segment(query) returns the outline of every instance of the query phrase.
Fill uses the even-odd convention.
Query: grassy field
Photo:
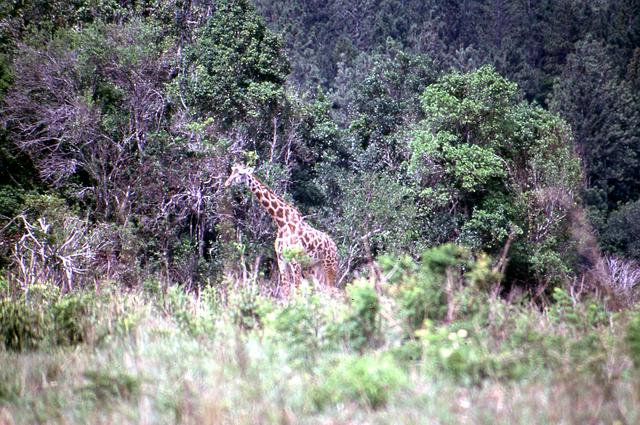
[[[548,304],[535,306],[524,298],[507,301],[481,288],[491,279],[481,264],[472,264],[465,274],[452,273],[451,263],[443,267],[436,256],[417,265],[400,258],[383,265],[383,279],[377,291],[366,279],[351,283],[342,294],[328,295],[303,285],[288,303],[280,303],[260,295],[255,282],[244,282],[224,291],[207,288],[196,294],[186,294],[178,287],[166,288],[151,280],[138,290],[123,290],[115,282],[63,295],[48,285],[35,285],[27,291],[17,291],[4,281],[0,306],[0,424],[62,423],[67,424],[269,424],[543,424],[640,424],[640,374],[634,366],[640,359],[640,315],[632,309],[611,312],[595,299],[571,296],[571,290],[555,289]]]

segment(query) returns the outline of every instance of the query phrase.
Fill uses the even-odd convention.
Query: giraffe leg
[[[337,250],[335,244],[329,238],[324,247],[322,255],[322,259],[320,264],[321,268],[321,272],[323,280],[323,285],[327,288],[334,287],[336,283],[337,267]]]
[[[301,266],[296,262],[283,260],[285,259],[278,255],[278,266],[280,274],[280,292],[283,299],[289,299],[293,287],[298,287],[301,281],[302,273]]]
[[[322,264],[317,264],[305,270],[303,277],[313,284],[316,288],[320,288],[325,286],[325,279]]]
[[[284,299],[288,299],[290,294],[291,282],[291,276],[289,271],[287,263],[279,254],[277,258],[277,262],[280,278],[279,287],[279,291],[280,298]]]
[[[295,262],[290,262],[289,265],[291,269],[292,278],[292,282],[291,282],[293,287],[298,288],[300,285],[302,277],[302,273],[301,266],[299,263]]]
[[[336,285],[337,267],[337,262],[327,261],[323,264],[325,282],[326,286],[330,287],[334,287]]]
[[[322,288],[326,287],[327,283],[327,277],[323,264],[318,264],[318,265],[314,267],[314,276],[317,282],[321,288]]]
[[[327,286],[330,287],[335,287],[336,283],[338,263],[337,248],[334,242],[327,236],[327,244],[325,253],[322,264]]]
[[[304,277],[313,283],[316,288],[325,288],[330,287],[335,285],[336,269],[330,262],[326,261],[322,261],[317,264],[311,267],[305,272]]]

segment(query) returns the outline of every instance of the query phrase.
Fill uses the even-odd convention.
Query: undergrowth
[[[349,284],[341,296],[329,295],[303,284],[285,304],[263,296],[250,281],[223,296],[213,286],[190,294],[175,286],[159,291],[160,285],[150,281],[140,290],[123,290],[113,282],[64,294],[48,284],[34,285],[24,290],[0,284],[0,416],[16,423],[316,423],[338,422],[419,423],[639,423],[637,390],[640,386],[640,313],[634,310],[611,312],[596,297],[577,297],[570,287],[555,287],[547,305],[533,304],[525,296],[510,301],[495,295],[499,278],[485,258],[473,259],[464,249],[449,245],[427,251],[419,263],[407,258],[379,258],[382,280],[376,283],[361,279]]]

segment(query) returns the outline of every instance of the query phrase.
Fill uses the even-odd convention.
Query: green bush
[[[337,364],[329,366],[329,370],[321,375],[327,378],[317,385],[312,393],[312,398],[318,409],[330,404],[334,404],[347,401],[351,401],[377,408],[383,407],[391,395],[407,383],[407,377],[404,371],[397,365],[392,357],[388,355],[366,355],[355,357],[348,357],[340,359]]]
[[[34,284],[28,286],[26,290],[18,293],[19,297],[18,298],[34,307],[46,308],[56,303],[60,299],[61,291],[58,286],[50,284]]]
[[[2,334],[2,339],[5,347],[10,350],[21,351],[27,349],[34,349],[42,344],[49,332],[52,325],[50,316],[45,315],[42,310],[32,308],[21,300],[15,300],[10,298],[0,299],[0,331]]]
[[[465,274],[465,279],[471,286],[480,291],[487,292],[491,291],[497,284],[499,284],[502,278],[501,274],[492,267],[491,262],[491,257],[484,253],[480,253],[472,264],[469,264],[469,269]]]
[[[162,285],[160,281],[156,278],[152,277],[147,277],[143,282],[142,287],[145,293],[149,294],[151,296],[162,296]]]
[[[19,293],[13,297],[8,296],[0,300],[0,330],[5,347],[12,350],[20,350],[41,348],[47,345],[73,345],[85,342],[92,329],[94,312],[97,308],[98,300],[88,292],[78,292],[70,293],[60,296],[59,288],[53,285],[32,285],[25,292]]]
[[[446,243],[439,246],[426,250],[421,257],[421,269],[427,270],[438,275],[443,276],[450,270],[462,267],[468,263],[469,253],[465,248],[450,243]]]
[[[287,345],[291,361],[304,361],[308,358],[316,355],[330,340],[332,336],[330,327],[331,323],[323,309],[322,302],[318,295],[307,295],[297,296],[281,309],[275,309],[270,316],[269,326],[276,333],[276,337]]]
[[[91,325],[91,310],[95,300],[84,294],[67,294],[52,306],[51,312],[55,331],[55,343],[58,345],[74,345],[84,342]]]
[[[4,367],[0,368],[0,404],[7,403],[14,403],[20,400],[20,396],[22,392],[23,386],[20,377],[16,376],[15,371]]]
[[[626,340],[631,358],[633,362],[635,368],[640,370],[640,313],[636,313],[630,321],[626,333]]]
[[[555,321],[569,326],[574,330],[581,330],[587,332],[596,327],[607,323],[609,319],[609,314],[606,310],[604,304],[592,299],[577,300],[573,300],[567,290],[557,287],[553,289],[552,297],[554,302],[549,309],[549,315]]]
[[[564,344],[560,337],[550,329],[541,328],[540,324],[543,318],[539,312],[530,310],[529,307],[523,307],[517,304],[508,303],[499,299],[491,303],[490,310],[491,321],[488,322],[484,336],[485,345],[491,345],[491,351],[487,353],[493,360],[494,367],[492,371],[497,377],[513,380],[523,378],[546,367],[550,367],[558,357],[551,354],[553,350],[559,350]]]
[[[494,334],[499,333],[499,328],[489,324],[489,329],[476,328],[463,326],[458,321],[450,325],[436,326],[426,323],[424,328],[415,332],[423,346],[423,359],[426,372],[441,373],[464,385],[473,385],[478,384],[487,379],[506,381],[518,380],[528,376],[540,367],[545,365],[549,357],[546,351],[545,341],[533,340],[521,340],[516,344],[509,334],[504,339]]]
[[[181,288],[177,286],[173,286],[168,289],[166,296],[165,303],[167,311],[174,319],[181,329],[195,335],[206,333],[210,332],[213,328],[213,321],[209,309],[205,308],[201,309],[199,304],[197,304],[193,296],[187,293]]]
[[[444,319],[446,312],[446,295],[443,289],[443,281],[440,280],[429,271],[421,271],[417,274],[408,276],[403,280],[398,297],[398,301],[400,309],[400,314],[410,331],[415,330],[420,328],[426,318],[437,320]]]
[[[212,314],[220,312],[223,306],[220,291],[216,287],[212,285],[208,285],[201,289],[199,296],[199,300],[201,307],[207,311]]]
[[[346,337],[350,344],[355,350],[362,351],[368,346],[375,344],[376,340],[380,338],[380,303],[378,295],[372,285],[366,281],[356,281],[347,286],[346,290],[350,301],[350,308],[349,313],[341,323],[341,330]]]
[[[9,282],[5,279],[1,277],[0,278],[0,296],[4,296],[4,295],[9,293]]]
[[[270,308],[265,301],[259,294],[257,288],[245,288],[240,291],[237,298],[232,301],[231,306],[231,310],[234,323],[242,330],[250,330],[262,328],[264,317]]]
[[[441,320],[445,318],[449,308],[447,291],[451,292],[455,288],[447,288],[447,282],[458,285],[462,282],[462,266],[468,262],[465,258],[469,255],[463,248],[450,244],[445,244],[425,251],[419,265],[414,264],[410,259],[405,257],[397,258],[386,256],[379,258],[385,275],[390,276],[389,283],[397,288],[390,288],[391,292],[397,299],[402,316],[410,332],[420,328],[425,319],[436,320]]]
[[[139,378],[126,372],[94,370],[94,371],[85,371],[84,376],[88,383],[82,388],[88,396],[97,400],[106,401],[116,398],[127,400],[135,400],[139,396],[142,382]]]
[[[425,362],[429,362],[431,366],[435,366],[457,380],[473,383],[479,381],[488,374],[487,368],[490,367],[490,358],[477,343],[476,339],[471,335],[469,331],[463,328],[456,330],[447,326],[433,327],[427,323],[424,328],[416,332],[417,336],[423,341]]]

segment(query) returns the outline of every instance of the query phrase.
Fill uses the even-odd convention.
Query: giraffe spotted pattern
[[[289,204],[254,176],[252,168],[234,164],[231,174],[225,183],[225,187],[241,184],[246,184],[254,194],[261,205],[273,219],[277,227],[275,250],[280,278],[282,297],[288,297],[292,287],[299,285],[302,277],[315,280],[324,287],[334,287],[336,283],[337,271],[337,248],[332,239],[325,233],[315,229],[305,222],[299,210],[294,206]]]

